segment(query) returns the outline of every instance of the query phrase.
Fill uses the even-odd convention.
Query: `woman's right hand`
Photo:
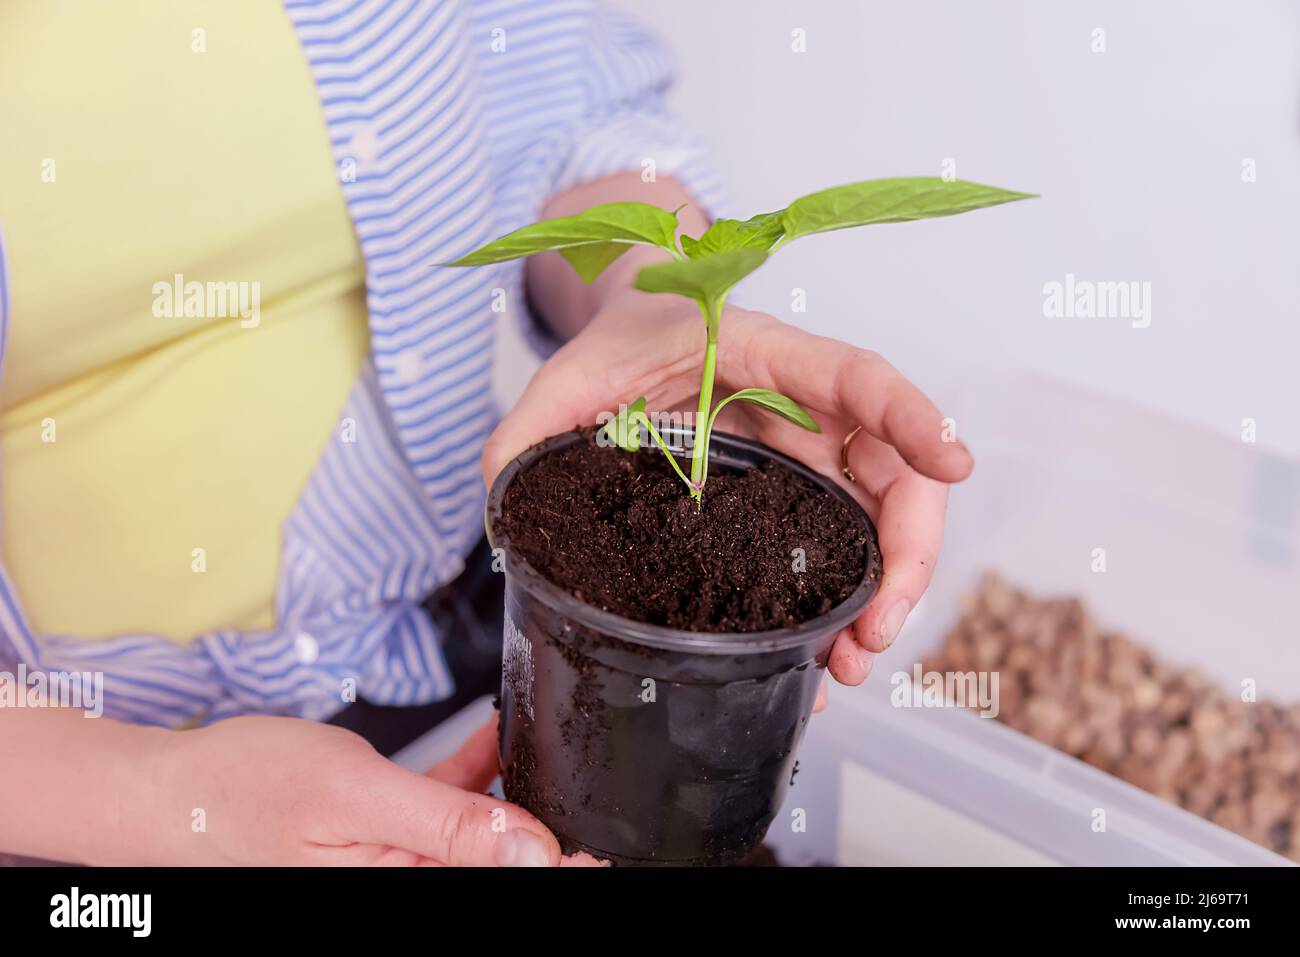
[[[221,865],[387,865],[549,866],[597,863],[589,857],[562,859],[557,840],[541,823],[520,808],[480,794],[497,773],[496,719],[478,730],[454,756],[423,775],[398,767],[352,732],[329,725],[283,717],[246,717],[226,720],[201,729],[169,733],[154,750],[147,834],[129,861],[107,861],[102,863]]]

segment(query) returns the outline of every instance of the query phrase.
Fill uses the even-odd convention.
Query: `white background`
[[[792,243],[739,291],[737,299],[816,331],[876,349],[941,400],[955,383],[970,385],[1024,367],[1236,437],[1246,416],[1258,420],[1260,446],[1300,457],[1300,224],[1300,2],[1068,2],[931,0],[900,2],[749,0],[612,0],[654,28],[677,52],[681,66],[672,105],[711,147],[732,188],[736,214],[751,215],[828,185],[892,175],[939,175],[950,157],[959,178],[1042,194],[1041,199],[939,220],[834,233]],[[1137,330],[1125,319],[1048,319],[1043,316],[1043,285],[1071,273],[1084,280],[1151,282],[1151,326]],[[509,401],[521,386],[519,349],[506,343],[502,395]],[[790,312],[794,287],[807,290],[807,313]],[[1257,182],[1242,182],[1243,159],[1255,160]],[[806,31],[806,53],[791,51],[794,29]],[[1105,53],[1091,52],[1096,28],[1105,30]]]

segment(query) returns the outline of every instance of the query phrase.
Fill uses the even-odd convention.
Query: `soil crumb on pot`
[[[754,632],[792,626],[819,617],[847,598],[862,580],[867,559],[868,529],[849,506],[774,462],[746,472],[711,471],[700,511],[657,447],[633,454],[596,445],[592,430],[586,430],[586,441],[544,456],[516,477],[505,495],[499,527],[515,551],[544,576],[588,604],[637,621],[700,632]]]

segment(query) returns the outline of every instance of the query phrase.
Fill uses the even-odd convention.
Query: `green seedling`
[[[809,430],[820,432],[817,422],[794,399],[765,388],[744,388],[714,403],[713,393],[722,310],[731,289],[790,241],[810,234],[880,223],[895,223],[947,216],[1034,196],[968,182],[925,177],[866,180],[801,197],[782,210],[759,214],[747,220],[718,219],[698,237],[678,236],[678,214],[636,201],[598,205],[579,214],[533,223],[487,244],[448,265],[475,266],[497,263],[551,250],[560,252],[586,284],[636,244],[665,250],[672,259],[640,269],[634,285],[645,292],[674,294],[694,300],[702,314],[706,331],[701,382],[689,475],[683,470],[646,412],[644,396],[627,405],[602,429],[609,440],[629,453],[639,450],[642,427],[660,448],[699,504],[707,481],[709,440],[719,412],[734,400],[752,403]]]

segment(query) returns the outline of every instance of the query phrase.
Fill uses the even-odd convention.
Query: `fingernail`
[[[905,621],[910,609],[909,603],[905,600],[901,600],[893,606],[885,616],[881,626],[881,637],[884,648],[890,647],[897,637]]]
[[[496,860],[498,865],[504,867],[546,867],[550,865],[550,857],[545,843],[527,830],[518,829],[508,832],[496,845]]]
[[[869,674],[873,664],[875,654],[867,649],[859,649],[858,654],[861,666],[864,674]]]

